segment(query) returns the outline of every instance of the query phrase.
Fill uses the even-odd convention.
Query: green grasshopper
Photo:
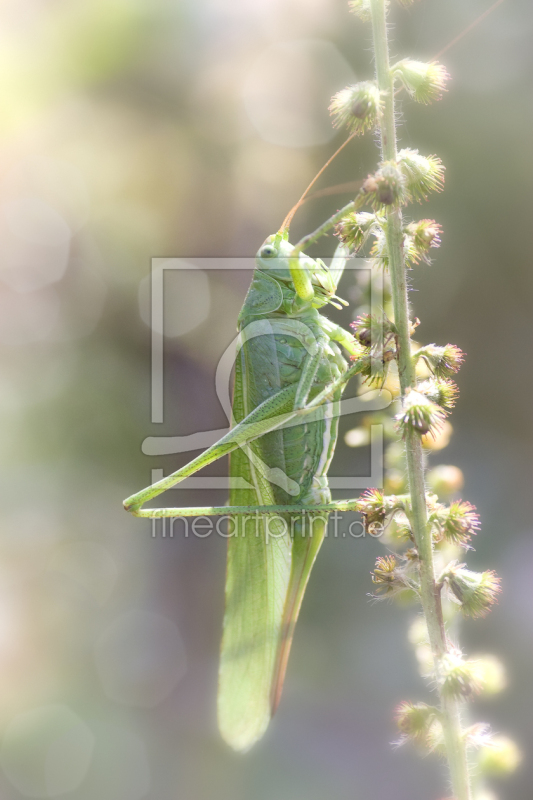
[[[325,535],[329,511],[354,510],[357,501],[332,502],[326,474],[336,445],[341,394],[349,379],[365,367],[360,347],[352,335],[318,312],[327,303],[336,304],[336,290],[345,266],[347,252],[338,247],[330,269],[291,247],[285,231],[269,237],[257,254],[253,278],[238,320],[239,339],[237,347],[231,429],[225,436],[184,467],[124,501],[125,508],[136,516],[149,518],[228,514],[229,522],[225,611],[219,673],[218,716],[221,735],[235,749],[245,751],[263,735],[279,702],[294,629],[312,566]],[[229,507],[142,509],[143,504],[230,452],[230,479],[243,478],[249,488],[231,488]],[[350,366],[341,354],[340,344],[355,361]]]

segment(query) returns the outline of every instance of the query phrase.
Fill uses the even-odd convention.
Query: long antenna
[[[289,227],[290,223],[299,207],[303,204],[310,190],[319,178],[335,158],[354,137],[358,133],[352,133],[337,150],[327,161],[319,171],[308,186],[298,201],[289,212],[285,218],[281,227],[282,231]]]
[[[496,2],[485,11],[452,40],[440,51],[435,56],[433,60],[437,60],[439,58],[471,31],[500,5],[505,1],[503,0],[496,0]]]

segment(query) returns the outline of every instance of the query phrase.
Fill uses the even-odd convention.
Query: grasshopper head
[[[307,272],[314,292],[314,297],[311,302],[314,308],[319,308],[329,303],[340,309],[340,305],[334,301],[339,300],[335,294],[337,285],[335,276],[328,268],[321,259],[313,259],[303,253],[297,254],[297,261],[292,255],[294,248],[289,242],[285,234],[278,233],[268,237],[258,252],[256,257],[257,267],[266,272],[272,277],[288,286],[293,285],[293,278],[289,265],[294,269],[296,266]]]
[[[286,239],[281,237],[279,233],[268,237],[256,255],[256,259],[257,267],[266,272],[272,277],[289,285],[292,280],[289,266],[288,259],[293,248]]]

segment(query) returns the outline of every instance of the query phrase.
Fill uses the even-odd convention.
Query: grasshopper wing
[[[249,517],[235,517],[230,520],[233,535],[228,538],[225,611],[219,673],[218,710],[219,728],[224,739],[236,750],[245,751],[264,734],[272,714],[272,685],[278,670],[279,648],[283,633],[284,613],[291,572],[291,541],[280,518],[269,517],[268,531],[264,517],[251,513]],[[275,504],[271,486],[254,466],[253,460],[241,449],[237,449],[230,457],[230,474],[232,478],[241,478],[251,485],[249,489],[231,488],[230,504],[253,506]],[[245,416],[242,378],[243,358],[237,357],[233,408],[236,422]]]

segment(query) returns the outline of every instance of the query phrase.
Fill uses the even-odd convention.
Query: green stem
[[[406,458],[412,509],[412,525],[420,562],[421,602],[426,621],[437,681],[441,686],[442,660],[449,649],[443,618],[440,591],[436,584],[431,532],[428,528],[426,507],[424,458],[419,435],[413,431],[406,438]],[[408,298],[405,261],[403,251],[403,233],[401,208],[391,207],[387,214],[387,236],[395,323],[398,333],[398,366],[402,398],[417,385],[415,369],[411,357]],[[374,51],[377,80],[384,100],[380,124],[382,161],[397,161],[397,146],[393,78],[390,69],[385,0],[371,0]],[[453,792],[455,800],[471,800],[470,781],[465,743],[462,733],[459,701],[441,695],[441,718]]]

